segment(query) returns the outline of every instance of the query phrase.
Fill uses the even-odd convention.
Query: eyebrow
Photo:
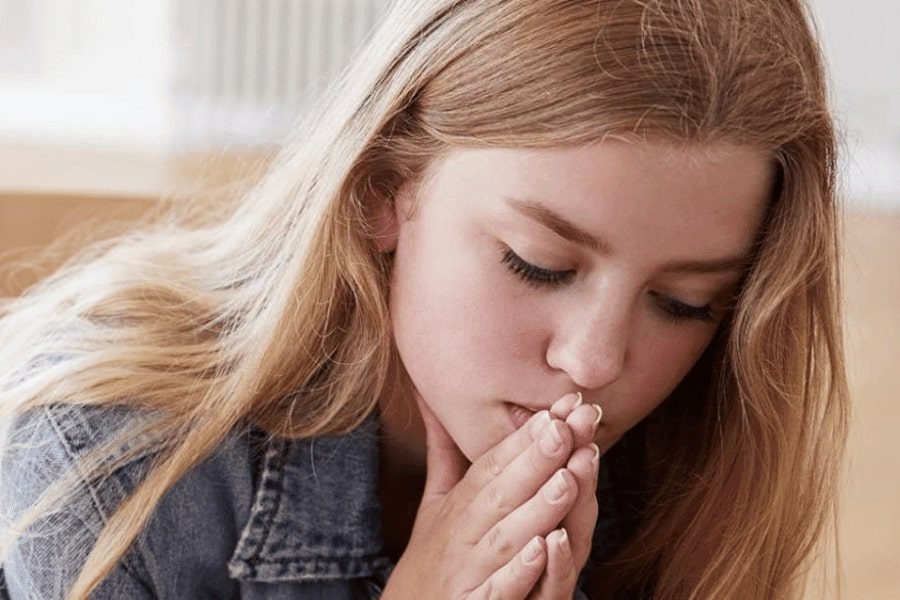
[[[563,238],[590,249],[598,254],[605,255],[612,254],[612,247],[606,240],[584,231],[548,207],[535,200],[504,197],[503,201],[517,212],[550,229]],[[698,274],[743,271],[750,266],[752,259],[751,255],[744,254],[711,259],[691,259],[672,261],[662,266],[661,271],[667,273],[675,273]]]

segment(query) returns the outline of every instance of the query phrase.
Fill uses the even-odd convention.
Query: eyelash
[[[509,270],[531,286],[538,289],[558,287],[570,283],[574,278],[575,270],[557,271],[545,269],[532,264],[524,260],[507,247],[502,254],[501,264],[506,264]],[[657,295],[662,300],[660,308],[665,319],[674,322],[696,321],[711,322],[715,321],[710,304],[701,307],[697,307],[685,304],[672,299]]]

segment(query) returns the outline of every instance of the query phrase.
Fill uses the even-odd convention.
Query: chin
[[[514,432],[516,428],[510,419],[505,403],[501,402],[482,411],[474,410],[468,411],[464,414],[443,415],[438,417],[455,444],[463,455],[471,464],[485,453],[490,450]],[[432,408],[436,416],[439,414]]]
[[[481,444],[475,445],[466,444],[465,440],[454,440],[462,453],[470,463],[474,463],[475,461],[492,447],[490,444],[483,441]]]
[[[472,464],[479,458],[502,440],[502,433],[498,432],[496,435],[491,431],[480,430],[477,432],[470,428],[465,432],[469,435],[457,436],[453,436],[454,442],[465,457]]]

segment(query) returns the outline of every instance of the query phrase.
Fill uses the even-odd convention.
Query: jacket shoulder
[[[253,490],[253,474],[250,445],[245,436],[232,435],[208,459],[195,466],[162,497],[141,534],[104,585],[110,596],[97,591],[91,598],[142,598],[144,593],[156,598],[199,597],[228,597],[235,583],[228,578],[225,566],[237,541],[239,527],[249,516]],[[72,581],[95,543],[99,532],[121,502],[140,484],[151,465],[156,452],[149,446],[113,469],[108,476],[98,480],[78,479],[72,501],[42,518],[28,530],[3,564],[9,590],[20,589],[26,597],[61,598],[67,582]],[[116,439],[118,433],[140,421],[142,412],[132,407],[52,405],[29,411],[13,423],[0,467],[0,512],[5,519],[18,519],[50,485],[74,467],[90,451]],[[133,442],[128,440],[111,448],[109,458],[113,460]]]
[[[1,575],[12,598],[63,598],[94,545],[96,538],[112,511],[127,496],[129,477],[129,469],[140,469],[145,462],[140,456],[99,483],[89,483],[79,474],[77,460],[87,452],[106,441],[130,417],[124,409],[109,410],[91,407],[50,405],[32,409],[14,419],[7,432],[0,461],[0,515],[4,529],[14,525],[54,484],[66,475],[73,476],[73,494],[66,503],[47,512],[25,529],[3,559]],[[124,558],[120,566],[97,591],[97,598],[130,597],[151,597],[140,576],[144,568],[137,555],[131,554]]]

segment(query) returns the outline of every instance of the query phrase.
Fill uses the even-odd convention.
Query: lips
[[[518,428],[525,424],[535,413],[535,411],[520,405],[512,403],[506,403],[508,411],[515,426]]]

